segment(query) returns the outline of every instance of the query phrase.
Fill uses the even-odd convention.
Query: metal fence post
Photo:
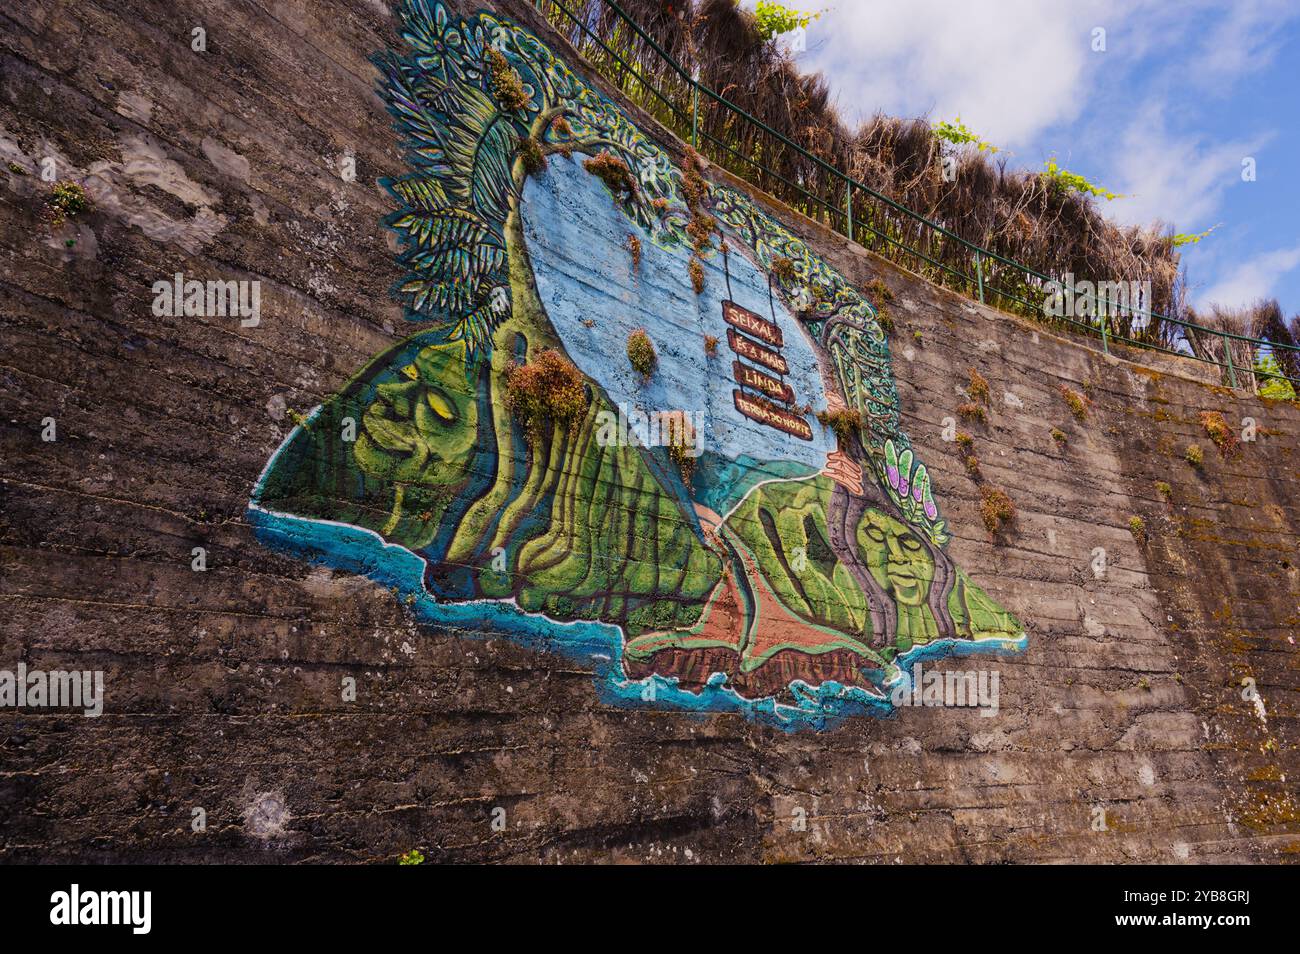
[[[1237,382],[1234,365],[1231,353],[1231,341],[1226,335],[1222,335],[1225,348],[1225,353],[1229,374],[1230,386],[1235,390],[1237,387]]]
[[[698,123],[699,99],[698,84],[692,80],[692,122],[691,141],[692,147],[698,151]]]
[[[985,304],[984,281],[982,262],[982,254],[976,250],[975,258],[975,262],[977,274],[978,292],[979,300],[981,304]]]
[[[846,180],[846,208],[847,224],[846,233],[851,242],[854,238],[853,198],[853,194],[852,190],[853,186],[852,180]]]

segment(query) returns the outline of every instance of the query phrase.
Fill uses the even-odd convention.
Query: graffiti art
[[[694,711],[737,711],[788,729],[829,727],[854,714],[885,714],[913,662],[956,653],[1020,651],[1027,643],[1021,625],[954,565],[929,473],[902,430],[888,338],[868,300],[804,242],[741,191],[707,181],[694,154],[676,160],[528,29],[487,11],[460,18],[433,0],[405,0],[402,49],[374,57],[410,170],[385,184],[396,207],[385,223],[399,235],[402,277],[393,290],[414,333],[363,367],[338,393],[301,420],[267,464],[248,512],[264,543],[392,586],[417,619],[431,627],[512,639],[581,658],[594,667],[600,699],[621,705]],[[557,356],[580,372],[580,393],[567,394],[571,415],[523,419],[507,392],[513,371]],[[624,345],[635,331],[644,331],[657,353],[652,373],[631,367]]]

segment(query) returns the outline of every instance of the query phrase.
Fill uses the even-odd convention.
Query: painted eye
[[[923,549],[922,545],[918,539],[909,535],[900,537],[900,541],[903,548],[909,551],[915,552]]]
[[[431,389],[426,392],[426,401],[433,412],[444,422],[451,423],[456,420],[456,410],[441,392]]]

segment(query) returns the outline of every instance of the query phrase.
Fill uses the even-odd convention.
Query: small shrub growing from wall
[[[979,507],[979,511],[984,524],[990,533],[996,535],[1003,528],[1014,522],[1016,515],[1014,504],[1009,496],[1004,491],[986,486],[981,488],[981,501]]]
[[[1170,500],[1172,495],[1172,487],[1168,482],[1162,481],[1157,481],[1155,485],[1157,490],[1166,501]]]
[[[629,335],[626,347],[627,356],[632,367],[645,378],[649,378],[653,374],[657,364],[657,354],[653,344],[647,333],[642,329],[637,329]]]
[[[1051,432],[1051,436],[1058,446],[1065,446],[1068,442],[1068,437],[1064,432],[1057,428],[1053,428]]]
[[[1231,456],[1240,448],[1240,441],[1236,434],[1226,421],[1220,412],[1202,411],[1199,415],[1199,419],[1207,434],[1223,456]]]
[[[717,228],[715,221],[712,217],[706,214],[697,212],[692,217],[686,228],[687,233],[692,237],[694,250],[701,254],[712,247],[712,236]]]
[[[545,168],[546,160],[540,145],[536,139],[531,137],[524,137],[520,143],[520,155],[524,169],[530,175],[536,174]]]
[[[869,281],[865,287],[865,291],[869,299],[872,303],[886,303],[891,302],[895,299],[893,294],[881,279],[877,277]]]
[[[969,384],[966,392],[972,401],[987,405],[990,399],[990,390],[989,383],[978,370],[971,368],[969,372]]]
[[[957,431],[955,437],[955,441],[959,448],[968,453],[973,452],[974,444],[974,440],[971,434],[965,431]]]
[[[876,309],[876,321],[887,335],[893,335],[895,328],[895,324],[892,316],[887,308],[881,306]]]
[[[1059,386],[1059,391],[1074,417],[1081,422],[1086,420],[1088,415],[1088,398],[1063,384]]]
[[[693,476],[696,460],[694,453],[694,444],[695,436],[692,426],[685,414],[675,413],[667,417],[668,436],[667,449],[670,460],[677,466],[684,484],[689,487]]]
[[[642,245],[640,240],[635,234],[629,234],[627,240],[627,246],[632,258],[633,270],[639,270],[642,257]]]
[[[796,277],[796,273],[794,264],[790,258],[777,256],[771,263],[771,271],[774,277],[783,283],[790,283],[794,281]]]
[[[1190,444],[1186,449],[1184,455],[1185,460],[1193,467],[1200,468],[1203,463],[1203,452],[1201,448],[1198,444]]]
[[[492,47],[488,47],[485,54],[493,92],[499,103],[509,111],[514,112],[522,111],[528,107],[529,99],[518,72],[510,66],[505,56],[498,50]]]
[[[1131,516],[1128,523],[1130,531],[1134,538],[1140,545],[1144,545],[1147,541],[1147,533],[1144,520],[1139,516]]]
[[[979,404],[972,401],[963,403],[957,407],[957,412],[963,419],[973,421],[978,421],[982,423],[987,423],[988,417],[985,408]]]
[[[973,455],[967,455],[964,462],[967,473],[974,480],[978,482],[983,479],[978,459]]]
[[[688,147],[686,151],[686,160],[683,166],[682,191],[687,206],[694,214],[708,196],[708,186],[702,175],[703,161],[697,152],[693,149]]]
[[[584,168],[593,175],[600,179],[616,197],[631,197],[637,193],[638,188],[627,164],[623,159],[607,151],[602,151],[596,156],[583,161]]]
[[[81,214],[91,208],[91,203],[82,186],[69,180],[63,180],[54,184],[45,198],[44,217],[54,229],[62,226],[64,222]]]
[[[705,274],[703,266],[698,258],[692,257],[688,264],[688,272],[694,292],[698,295],[702,295],[705,287]]]
[[[710,335],[704,335],[704,349],[706,356],[711,357],[716,356],[719,344],[719,340],[716,336]]]
[[[531,362],[525,365],[512,364],[506,371],[506,407],[517,420],[531,440],[543,438],[552,424],[573,431],[587,411],[588,399],[582,374],[565,356],[552,349],[542,349]]]
[[[820,411],[816,415],[817,420],[825,427],[832,431],[840,442],[847,443],[851,437],[859,433],[862,426],[862,419],[861,412],[855,409],[839,408],[840,409]]]

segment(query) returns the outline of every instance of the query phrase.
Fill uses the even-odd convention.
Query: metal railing
[[[1287,381],[1300,396],[1300,378],[1255,367],[1257,358],[1289,352],[1300,365],[1300,347],[1196,324],[1090,292],[1080,294],[1067,284],[973,242],[867,186],[771,127],[702,83],[670,55],[613,0],[600,0],[611,17],[586,19],[572,9],[573,0],[531,0],[548,19],[609,82],[712,161],[884,257],[905,263],[938,283],[954,288],[979,301],[1100,339],[1103,351],[1109,353],[1113,344],[1158,351],[1207,363],[1219,369],[1220,379],[1236,389],[1243,373],[1251,383],[1263,379]],[[779,148],[843,186],[843,199],[830,199],[777,171],[764,161],[764,153],[776,153]],[[1053,284],[1075,297],[1092,301],[1092,315],[1107,315],[1096,322],[1046,314],[1042,298],[1032,302],[1027,295],[1042,294]],[[1182,340],[1170,346],[1157,340],[1139,340],[1110,326],[1116,313],[1150,328],[1156,320],[1176,329]],[[651,49],[671,83],[664,89],[636,65],[632,46]],[[940,259],[947,242],[961,250],[972,274]],[[735,147],[741,129],[767,139],[748,154]],[[1207,340],[1219,340],[1223,360],[1203,354]],[[1246,367],[1233,358],[1234,345],[1247,354]],[[926,251],[909,244],[909,236],[926,239]]]

